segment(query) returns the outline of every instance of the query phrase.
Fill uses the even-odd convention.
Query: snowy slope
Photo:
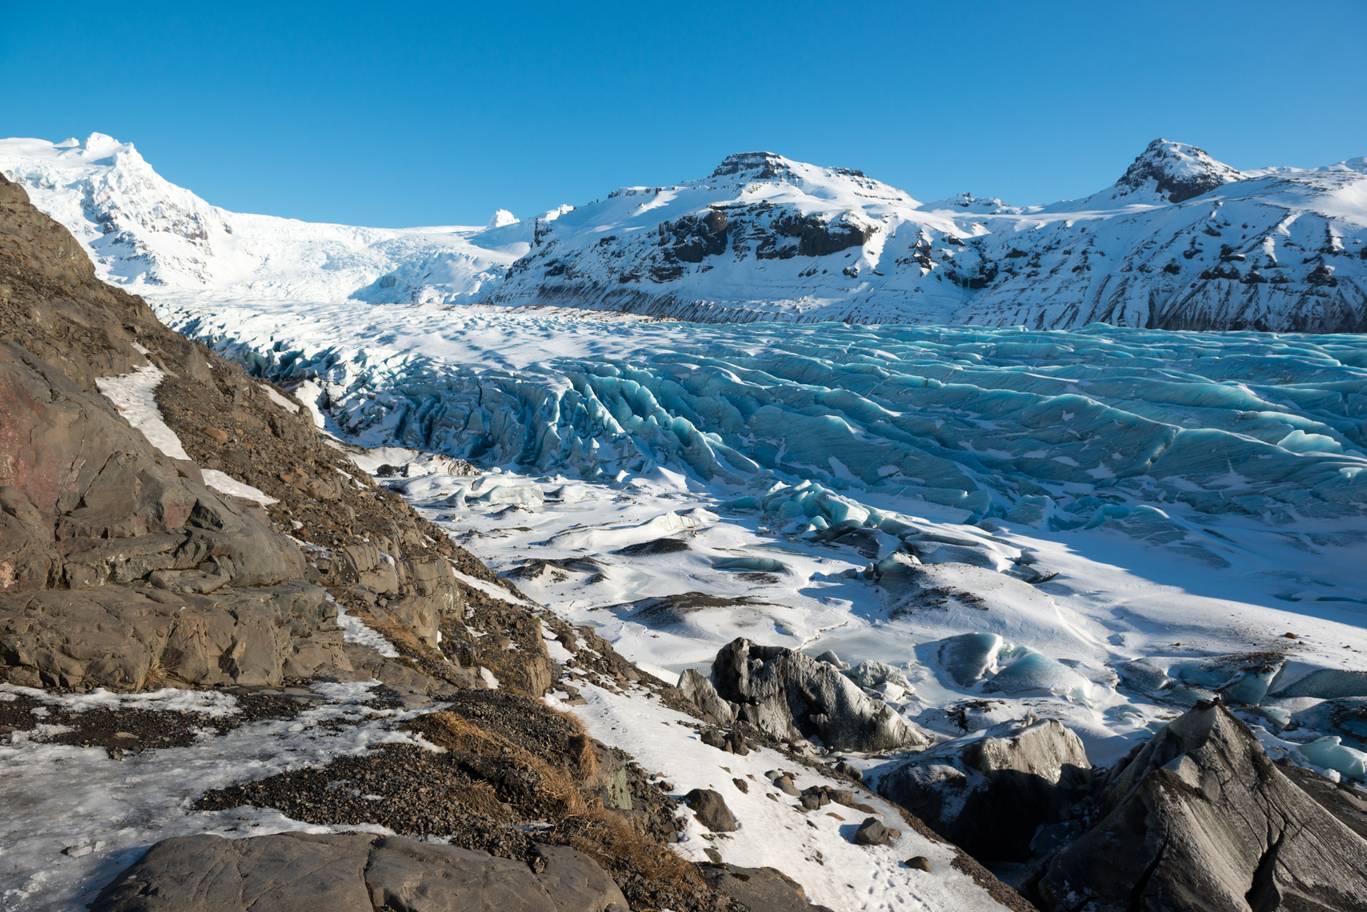
[[[938,273],[927,280],[935,259],[982,229],[956,221],[954,213],[923,211],[918,202],[903,191],[850,170],[821,168],[768,153],[743,153],[727,157],[708,177],[668,187],[630,187],[577,209],[538,232],[531,252],[512,268],[507,279],[488,296],[494,302],[514,304],[564,304],[716,321],[766,319],[948,322],[967,300],[965,291]]]
[[[36,205],[72,231],[107,279],[141,290],[192,289],[264,297],[334,300],[351,297],[374,303],[469,300],[527,249],[527,239],[508,227],[507,217],[495,216],[499,234],[491,244],[479,245],[480,228],[373,229],[229,212],[160,177],[133,146],[95,132],[83,141],[72,139],[57,143],[28,139],[0,140],[0,172],[23,185]]]
[[[1315,170],[1276,170],[1242,174],[1190,146],[1155,140],[1114,186],[1084,199],[1022,214],[1005,214],[987,221],[992,233],[973,249],[982,257],[975,279],[986,287],[959,316],[961,322],[1071,328],[1091,322],[1176,329],[1256,329],[1286,331],[1362,331],[1367,328],[1367,158]]]

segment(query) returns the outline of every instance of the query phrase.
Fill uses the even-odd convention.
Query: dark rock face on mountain
[[[1367,910],[1367,842],[1299,787],[1272,763],[1247,728],[1220,705],[1201,704],[1164,728],[1108,774],[1099,799],[1096,824],[1049,861],[1038,888],[1047,909],[1129,912],[1133,910],[1202,910],[1206,912],[1270,912],[1274,910]]]
[[[1089,763],[1079,737],[1055,720],[1000,725],[967,742],[952,742],[901,760],[877,778],[877,791],[913,812],[943,836],[984,862],[1025,861],[1032,856],[1032,841],[1040,827],[1060,820],[1069,804],[1083,796]]]
[[[828,748],[867,751],[925,746],[929,739],[885,704],[871,698],[834,667],[791,649],[756,645],[741,637],[721,649],[713,663],[711,680],[718,695],[736,706],[735,717],[785,741],[816,737]],[[695,693],[702,689],[694,682],[688,682]]]
[[[287,833],[234,840],[209,835],[170,839],[158,845],[106,889],[91,907],[91,912],[299,912],[308,908],[336,912],[381,912],[400,909],[415,912],[495,909],[524,912],[628,912],[627,901],[608,875],[592,859],[565,847],[540,847],[535,866],[451,846],[364,834],[318,835]]]
[[[1131,192],[1151,191],[1169,203],[1179,203],[1212,190],[1228,182],[1243,177],[1236,169],[1216,160],[1203,150],[1186,144],[1155,138],[1135,160],[1115,183],[1118,189]]]

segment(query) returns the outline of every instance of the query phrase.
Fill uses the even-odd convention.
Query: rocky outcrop
[[[607,874],[589,857],[566,847],[539,847],[531,865],[447,845],[424,843],[406,838],[365,834],[327,835],[289,833],[234,840],[205,835],[169,839],[154,846],[146,856],[117,878],[93,903],[90,912],[296,912],[307,909],[326,909],[332,912],[379,912],[402,909],[408,912],[458,912],[495,909],[519,912],[627,912],[627,901]]]
[[[1215,159],[1203,150],[1187,144],[1155,138],[1131,164],[1116,182],[1117,192],[1127,194],[1150,192],[1171,203],[1180,203],[1243,177],[1239,171]]]
[[[717,726],[728,727],[735,721],[736,710],[734,706],[720,696],[709,678],[705,677],[693,669],[686,669],[681,675],[676,686],[682,695],[691,702],[703,719]]]
[[[720,794],[716,790],[696,788],[684,795],[684,803],[692,810],[701,824],[709,830],[716,833],[729,833],[740,829],[740,824]]]
[[[1269,759],[1249,730],[1222,706],[1204,702],[1169,724],[1109,773],[1097,803],[1097,824],[1052,858],[1038,888],[1046,908],[1098,912],[1141,910],[1201,910],[1205,912],[1269,912],[1273,910],[1367,910],[1367,842],[1283,774]]]
[[[255,505],[207,488],[196,466],[161,454],[101,396],[78,388],[54,366],[38,360],[17,345],[0,343],[0,660],[0,678],[22,684],[85,689],[98,686],[135,690],[166,681],[197,685],[278,684],[288,678],[310,677],[323,669],[350,670],[334,609],[324,589],[306,582],[304,556],[290,540],[272,530],[268,517]]]
[[[950,742],[895,763],[875,777],[877,791],[916,814],[940,834],[982,861],[1024,861],[1032,855],[1032,841],[1040,827],[1060,820],[1071,802],[1082,796],[1090,764],[1079,737],[1055,720],[1027,721],[994,726],[976,738]]]
[[[719,892],[737,901],[753,912],[829,912],[827,907],[815,905],[809,902],[801,885],[774,868],[744,868],[728,865],[703,865],[703,874],[708,883]]]
[[[870,697],[834,667],[791,649],[756,645],[741,637],[721,649],[712,666],[711,682],[719,696],[735,706],[735,717],[781,740],[817,739],[826,747],[839,750],[876,751],[928,745],[930,738],[899,716],[891,707]]]

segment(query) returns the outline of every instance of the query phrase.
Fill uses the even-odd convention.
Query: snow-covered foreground
[[[181,297],[154,301],[166,322],[203,339],[299,394],[333,432],[367,446],[390,445],[468,458],[483,474],[447,474],[431,462],[389,482],[530,595],[576,622],[592,624],[628,657],[666,676],[707,662],[734,635],[891,665],[855,670],[861,682],[923,725],[950,737],[1029,712],[1061,718],[1081,731],[1095,762],[1110,762],[1144,731],[1198,697],[1219,691],[1294,744],[1334,730],[1320,701],[1366,696],[1367,608],[1359,571],[1367,550],[1367,339],[1353,336],[1198,335],[1095,328],[1076,333],[882,326],[718,326],[597,319],[573,312],[232,303]],[[398,466],[412,457],[395,450],[385,460]]]
[[[248,722],[218,736],[206,727],[191,745],[132,753],[115,763],[104,748],[44,743],[54,729],[15,733],[10,744],[0,744],[0,807],[0,911],[55,912],[84,908],[100,888],[158,839],[207,832],[240,837],[292,830],[329,831],[294,821],[273,810],[195,811],[192,804],[207,790],[259,778],[302,765],[320,765],[340,756],[363,753],[385,743],[420,743],[415,736],[396,727],[412,714],[371,705],[375,683],[314,684],[313,706],[291,717]],[[26,697],[75,713],[104,709],[192,715],[202,723],[239,714],[238,702],[229,695],[169,689],[149,694],[120,695],[107,693],[57,696],[41,691],[0,684],[0,703]]]
[[[848,785],[819,775],[768,749],[754,750],[744,756],[726,754],[719,765],[717,750],[702,743],[689,718],[658,705],[646,691],[616,694],[593,685],[583,686],[584,704],[554,704],[579,716],[595,739],[629,747],[640,764],[669,778],[679,789],[708,788],[720,793],[741,827],[735,834],[713,834],[695,820],[688,820],[678,851],[692,861],[707,862],[706,849],[717,851],[727,863],[746,868],[772,867],[785,872],[801,883],[809,900],[843,912],[910,912],[914,910],[946,910],[1001,909],[1000,904],[953,866],[954,848],[910,830],[885,846],[865,847],[851,841],[855,828],[872,813],[891,827],[903,829],[898,811],[885,801],[871,798],[866,812],[836,804],[809,813],[770,782],[766,774],[778,768],[792,773],[797,788],[844,788]],[[934,875],[907,866],[906,859],[917,856],[927,859]]]

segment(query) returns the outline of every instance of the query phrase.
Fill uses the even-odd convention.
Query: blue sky
[[[783,3],[276,3],[9,3],[0,30],[0,134],[61,138],[99,130],[133,142],[164,176],[227,208],[363,224],[392,225],[483,222],[497,206],[530,215],[561,202],[583,202],[624,184],[658,184],[705,174],[728,152],[764,148],[809,161],[859,168],[928,201],[965,189],[1026,204],[1082,195],[1111,182],[1149,139],[1161,135],[1194,143],[1236,166],[1315,165],[1367,154],[1367,9],[1363,3],[1149,2],[1143,4],[1011,2]]]

